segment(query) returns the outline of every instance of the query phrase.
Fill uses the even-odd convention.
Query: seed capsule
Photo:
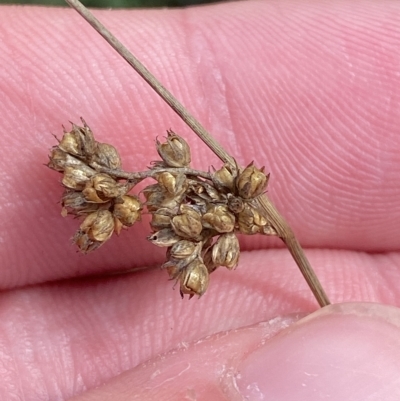
[[[150,224],[153,230],[156,231],[166,228],[169,228],[171,225],[171,217],[167,215],[159,213],[154,213],[153,215],[152,213],[152,218]]]
[[[93,176],[87,183],[83,191],[84,196],[88,202],[99,203],[103,203],[122,194],[124,191],[123,189],[113,178],[106,174],[99,173]]]
[[[121,203],[116,203],[114,206],[113,213],[114,217],[118,219],[125,227],[129,227],[133,225],[136,221],[140,220],[142,207],[140,200],[137,197],[129,195],[125,195],[120,198],[123,202]]]
[[[114,226],[114,222],[112,214],[107,210],[100,210],[93,213],[89,214],[81,224],[80,229],[87,234],[91,240],[103,242],[109,239],[113,232]]]
[[[157,139],[156,144],[157,152],[166,164],[171,167],[187,167],[191,161],[190,148],[186,141],[181,137],[177,135],[171,131],[168,131],[167,141],[161,144]]]
[[[167,228],[156,232],[148,237],[147,238],[149,241],[156,245],[160,247],[169,247],[173,245],[181,239],[172,229],[168,228]]]
[[[72,132],[65,132],[58,146],[60,149],[72,155],[76,155],[79,156],[81,152],[80,146],[78,140],[77,135],[74,131]]]
[[[225,266],[230,270],[236,267],[238,263],[240,254],[240,246],[237,237],[234,233],[227,233],[220,236],[212,248],[212,259],[215,265],[220,266]]]
[[[148,187],[143,190],[143,193],[146,199],[146,206],[149,212],[154,212],[158,210],[160,208],[161,204],[165,199],[165,195],[158,184],[155,184]]]
[[[50,168],[56,171],[63,172],[65,168],[68,154],[57,147],[55,147],[51,149],[49,157],[49,161],[47,165]]]
[[[216,270],[219,266],[220,265],[215,264],[213,260],[212,259],[212,251],[213,247],[209,247],[203,256],[203,261],[209,273],[210,274]]]
[[[69,132],[65,132],[62,139],[59,144],[59,148],[64,151],[72,155],[77,156],[87,161],[91,158],[95,151],[96,146],[96,142],[94,138],[93,134],[91,130],[83,120],[82,121],[84,125],[82,127],[72,124],[72,130]]]
[[[220,233],[224,233],[233,231],[235,224],[235,216],[229,212],[228,207],[224,205],[214,205],[209,207],[206,213],[202,217],[202,221],[203,227],[213,229]]]
[[[264,174],[264,166],[260,170],[254,166],[253,162],[245,168],[239,175],[236,181],[236,185],[239,196],[245,199],[248,199],[256,197],[261,194],[266,190],[268,182],[269,176]]]
[[[182,240],[174,244],[170,250],[170,256],[171,258],[180,260],[185,259],[192,255],[196,248],[196,244],[194,242],[186,240]]]
[[[169,172],[163,172],[158,175],[157,179],[161,187],[164,191],[168,193],[168,196],[172,196],[177,197],[183,194],[187,188],[186,178],[184,174],[173,174]]]
[[[181,214],[177,215],[172,218],[171,223],[172,227],[176,234],[184,238],[191,239],[196,239],[200,234],[203,228],[201,220],[201,214],[188,205],[181,205],[180,210]]]
[[[49,162],[47,166],[52,169],[60,172],[64,171],[66,167],[84,168],[91,168],[85,163],[73,156],[65,152],[57,147],[54,147],[51,151],[49,157]]]
[[[256,234],[262,232],[263,227],[267,225],[267,221],[264,217],[259,214],[257,210],[247,204],[245,204],[243,211],[238,214],[238,221],[239,229],[241,233],[251,235]]]
[[[119,153],[115,147],[109,144],[105,143],[98,143],[98,141],[96,146],[94,154],[91,160],[91,164],[95,166],[97,165],[108,168],[113,169],[119,169],[122,165]]]
[[[78,246],[83,253],[88,253],[98,248],[109,239],[114,231],[114,220],[112,214],[107,210],[99,210],[90,214],[89,214],[81,224],[80,228],[73,238],[73,240]]]
[[[78,168],[66,166],[64,171],[64,175],[62,179],[62,182],[64,186],[71,189],[82,190],[91,177],[96,171],[85,165],[83,165]]]
[[[204,294],[207,289],[209,282],[209,275],[206,267],[200,260],[196,259],[187,266],[182,272],[180,276],[180,290],[182,297],[187,293],[191,299],[194,295],[198,295],[199,297]]]
[[[91,213],[99,209],[99,205],[92,203],[87,203],[85,198],[83,196],[82,192],[70,190],[66,190],[63,195],[61,203],[63,207],[61,214],[65,217],[69,213],[78,215],[87,214]]]
[[[230,193],[234,191],[235,181],[235,177],[231,169],[230,165],[226,163],[223,167],[218,170],[216,170],[212,176],[212,180],[216,187],[221,190],[226,191],[227,189]]]

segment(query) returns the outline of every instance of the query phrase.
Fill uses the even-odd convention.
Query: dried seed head
[[[185,259],[191,256],[195,250],[196,249],[196,245],[194,242],[186,240],[181,240],[173,245],[171,249],[169,254],[171,258],[180,260]]]
[[[238,263],[240,254],[240,249],[239,242],[236,235],[233,233],[227,233],[220,236],[212,248],[212,259],[215,265],[220,266],[225,266],[230,270],[236,267]]]
[[[109,144],[105,143],[97,143],[96,149],[94,154],[91,160],[91,164],[100,166],[112,169],[119,169],[122,165],[119,153],[118,152],[115,147]]]
[[[87,183],[83,191],[84,196],[88,202],[101,203],[107,202],[109,200],[117,197],[123,194],[124,190],[122,186],[117,183],[113,178],[106,174],[99,173],[93,176]]]
[[[149,212],[154,212],[158,210],[161,206],[161,203],[165,200],[165,196],[161,189],[161,188],[157,183],[156,185],[148,187],[143,191],[143,193],[146,199],[146,205]],[[151,187],[153,187],[153,190],[146,190]]]
[[[128,227],[132,226],[136,221],[140,220],[141,216],[142,205],[140,201],[137,197],[130,195],[125,195],[120,198],[122,202],[115,203],[114,207],[113,212],[114,217],[118,219],[122,224],[123,226]]]
[[[92,203],[87,203],[81,191],[66,190],[63,195],[61,203],[63,207],[62,210],[62,214],[64,217],[69,213],[73,214],[78,215],[88,214],[94,212],[99,209],[99,205]]]
[[[198,259],[196,259],[188,265],[182,272],[180,276],[180,287],[181,295],[188,294],[190,299],[195,295],[200,296],[204,294],[207,289],[209,282],[209,274],[207,269],[205,265]]]
[[[114,220],[112,214],[107,210],[99,210],[90,214],[89,214],[81,224],[80,228],[73,238],[73,240],[78,246],[82,252],[87,253],[96,249],[106,242],[111,236],[114,231]]]
[[[80,225],[80,230],[87,234],[91,240],[103,242],[109,239],[113,233],[114,227],[114,220],[112,215],[110,211],[106,210],[99,210],[91,214],[90,213]]]
[[[246,203],[243,211],[238,214],[238,221],[239,229],[241,233],[251,235],[256,234],[262,232],[263,228],[267,225],[267,221],[264,217],[260,215],[258,211]]]
[[[166,228],[172,227],[171,226],[171,217],[168,215],[163,214],[159,213],[154,213],[153,215],[152,213],[152,218],[150,224],[152,229],[156,231]],[[157,210],[160,211],[160,210],[161,209]]]
[[[147,238],[149,241],[156,245],[160,247],[169,247],[173,245],[182,239],[171,229],[170,228],[166,228],[154,233],[148,237]]]
[[[216,187],[220,190],[225,191],[234,192],[235,182],[235,178],[236,178],[233,173],[230,165],[226,163],[223,167],[218,170],[216,170],[212,176],[212,180]]]
[[[57,147],[55,147],[50,150],[49,161],[47,165],[50,168],[56,171],[63,172],[66,165],[67,158],[68,154]]]
[[[185,140],[171,131],[168,131],[167,141],[161,144],[157,139],[156,144],[157,152],[166,164],[171,167],[186,167],[190,164],[191,160],[190,150],[189,146]]]
[[[77,156],[88,161],[95,152],[96,144],[93,134],[91,130],[82,119],[83,127],[80,127],[72,123],[72,130],[69,132],[65,132],[62,139],[59,144],[59,148],[64,151],[72,155]]]
[[[65,132],[63,136],[63,137],[59,143],[58,147],[62,150],[72,155],[75,155],[79,156],[80,154],[80,147],[76,132]]]
[[[188,205],[181,205],[180,210],[180,214],[172,218],[171,223],[172,227],[176,234],[184,238],[191,239],[196,239],[200,234],[203,228],[201,220],[201,214]]]
[[[204,203],[215,202],[220,202],[225,200],[226,198],[224,194],[213,186],[203,181],[197,181],[194,179],[190,179],[190,189],[193,193],[197,195],[197,199],[202,199]],[[192,196],[194,200],[196,198]]]
[[[184,174],[173,174],[169,172],[163,172],[158,175],[157,179],[159,183],[161,188],[166,192],[167,192],[169,196],[179,196],[183,194],[187,189],[187,185],[186,178]]]
[[[229,212],[228,207],[224,205],[212,205],[202,217],[202,221],[203,227],[213,229],[220,233],[224,233],[233,231],[235,226],[235,216]]]
[[[203,262],[207,268],[207,269],[209,273],[210,274],[216,270],[219,266],[220,265],[215,264],[213,260],[212,259],[212,251],[213,247],[209,247],[203,256]]]
[[[103,195],[108,198],[114,198],[121,195],[121,188],[113,178],[107,174],[100,174],[102,173],[94,175],[90,181],[90,182],[94,189],[99,193]]]
[[[49,157],[49,162],[47,166],[52,169],[60,172],[64,171],[66,167],[85,168],[89,168],[86,163],[80,160],[75,157],[68,154],[57,147],[54,147],[51,151]]]
[[[229,210],[233,213],[236,214],[240,213],[244,208],[244,202],[242,198],[235,196],[232,194],[228,194],[227,197],[227,201]]]
[[[248,199],[256,197],[261,194],[266,190],[268,182],[269,176],[264,174],[264,166],[260,170],[254,166],[253,162],[245,168],[239,175],[236,181],[236,185],[238,192],[239,196],[245,199]]]
[[[62,179],[62,182],[64,186],[71,189],[82,190],[93,174],[95,174],[95,171],[86,165],[83,165],[78,168],[66,166],[64,171],[64,175]]]

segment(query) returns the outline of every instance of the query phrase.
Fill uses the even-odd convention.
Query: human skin
[[[305,383],[294,374],[296,355],[316,355],[319,359],[311,373],[317,378],[309,387],[319,389],[312,399],[398,400],[399,347],[398,308],[376,308],[368,315],[365,304],[327,310],[326,315],[294,323],[319,307],[288,252],[278,240],[254,236],[241,239],[241,262],[235,271],[220,269],[213,273],[208,291],[201,299],[182,300],[165,273],[155,268],[163,262],[163,251],[146,242],[148,217],[89,256],[79,255],[69,241],[79,222],[60,216],[60,176],[44,167],[48,149],[56,143],[52,133],[61,136],[63,125],[84,118],[100,141],[111,143],[120,150],[125,170],[142,170],[157,157],[153,141],[170,127],[189,140],[194,167],[204,169],[221,164],[113,50],[72,10],[42,8],[2,7],[0,13],[1,95],[0,222],[0,390],[0,400],[99,400],[241,400],[238,391],[254,400],[263,399],[238,376],[265,370],[265,382],[283,383],[273,399],[294,401]],[[400,144],[399,138],[400,115],[400,5],[396,2],[253,2],[249,1],[183,10],[133,11],[95,11],[96,16],[164,83],[242,165],[254,161],[271,172],[268,195],[293,227],[332,303],[370,302],[400,306],[399,204]],[[255,348],[279,353],[254,363]],[[111,276],[107,273],[152,266],[137,273]],[[267,364],[274,360],[289,361],[279,370]],[[354,356],[357,340],[366,351]],[[355,380],[343,382],[351,371]],[[293,394],[278,392],[289,386]]]

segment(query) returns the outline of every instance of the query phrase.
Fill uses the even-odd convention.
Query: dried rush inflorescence
[[[250,203],[253,199],[265,192],[269,176],[251,163],[246,168],[232,167],[227,164],[211,173],[190,169],[191,156],[189,146],[185,140],[170,130],[165,142],[156,141],[157,150],[162,160],[154,162],[148,171],[127,174],[121,168],[121,161],[117,150],[111,145],[97,142],[87,124],[82,119],[83,127],[73,124],[71,132],[65,132],[59,144],[51,150],[48,167],[63,173],[62,183],[65,188],[61,203],[63,216],[70,214],[83,218],[80,227],[72,239],[84,254],[101,247],[114,233],[119,234],[122,228],[130,227],[139,220],[144,205],[151,215],[150,227],[153,233],[148,237],[149,241],[158,246],[167,248],[166,261],[162,266],[172,279],[179,281],[181,295],[203,295],[208,286],[209,275],[221,265],[233,270],[238,265],[240,250],[236,233],[276,235],[275,231]],[[142,192],[145,199],[143,203],[137,195],[128,194],[137,183],[149,176],[157,182],[146,187]]]

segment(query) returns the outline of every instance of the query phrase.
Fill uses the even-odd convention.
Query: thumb
[[[117,377],[103,386],[74,398],[75,401],[102,400],[152,400],[157,399],[201,401],[236,400],[327,400],[400,400],[400,309],[379,304],[365,303],[350,303],[328,306],[292,324],[297,318],[280,318],[254,326],[219,334],[190,345],[182,343],[180,348],[153,359],[140,366]]]

